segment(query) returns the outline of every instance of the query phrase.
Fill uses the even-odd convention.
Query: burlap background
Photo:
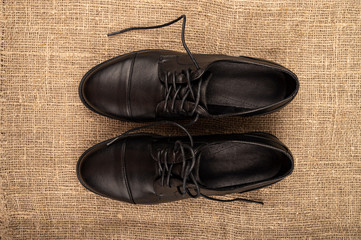
[[[35,0],[17,1],[7,0],[1,2],[1,129],[0,141],[1,158],[0,239],[188,239],[239,239],[311,238],[318,239],[338,238],[361,239],[361,178],[361,82],[361,4],[359,0],[322,0],[212,1],[203,0],[193,1],[119,1],[115,0],[101,1],[49,1]],[[85,108],[79,99],[77,90],[80,79],[92,66],[109,58],[132,51],[149,48],[173,49],[183,51],[180,39],[180,24],[159,30],[138,31],[107,38],[106,33],[131,26],[160,24],[186,13],[188,18],[186,38],[192,52],[255,56],[275,61],[291,69],[299,76],[301,87],[297,98],[281,111],[267,116],[248,118],[230,118],[218,120],[201,120],[190,130],[193,134],[245,132],[254,130],[272,132],[288,145],[295,157],[295,171],[289,178],[271,187],[242,195],[249,198],[265,201],[265,206],[243,203],[221,203],[200,199],[153,206],[135,206],[102,198],[84,189],[76,178],[75,165],[78,158],[87,148],[100,141],[117,135],[139,124],[120,122],[96,115]],[[162,134],[181,134],[172,128],[153,129]]]

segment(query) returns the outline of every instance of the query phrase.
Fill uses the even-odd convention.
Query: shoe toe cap
[[[125,175],[120,158],[120,151],[116,150],[119,148],[101,148],[97,147],[87,152],[79,159],[77,167],[77,172],[79,180],[86,189],[103,196],[118,200],[132,203],[132,201],[128,189]]]
[[[84,77],[80,85],[80,97],[87,107],[96,112],[109,117],[118,118],[125,118],[128,116],[127,109],[127,96],[130,67],[130,60],[124,60],[102,67],[100,66],[98,70],[90,70]]]

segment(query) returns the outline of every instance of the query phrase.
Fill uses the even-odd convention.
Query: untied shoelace
[[[182,194],[188,194],[190,197],[195,198],[201,196],[207,199],[215,201],[224,202],[242,201],[251,203],[264,204],[263,202],[241,198],[227,199],[220,199],[212,197],[205,195],[200,192],[200,188],[198,184],[193,175],[192,171],[195,164],[195,155],[193,147],[194,146],[194,142],[192,137],[188,130],[183,126],[178,123],[170,121],[160,121],[154,123],[134,128],[127,131],[107,143],[107,146],[109,146],[115,142],[128,136],[131,136],[131,132],[132,133],[139,130],[148,128],[164,124],[169,124],[177,127],[184,131],[187,135],[189,139],[189,144],[186,145],[187,150],[191,153],[191,165],[187,165],[187,160],[184,151],[182,151],[182,158],[183,164],[182,169],[183,181],[182,190],[179,192]],[[165,162],[163,162],[164,168],[160,167],[162,178],[162,185],[163,183],[165,171],[167,172],[167,184],[169,184],[169,180],[171,176],[172,165],[169,165]],[[190,190],[187,186],[189,178],[194,186],[193,189],[196,192],[193,195]],[[176,141],[180,144],[181,148],[184,144],[179,141]],[[158,157],[157,160],[161,160]]]

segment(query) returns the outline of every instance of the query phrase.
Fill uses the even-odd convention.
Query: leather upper
[[[197,70],[187,54],[165,50],[144,50],[123,55],[109,60],[94,67],[83,77],[79,89],[81,98],[85,105],[92,110],[103,115],[114,118],[135,121],[150,121],[162,119],[177,119],[193,117],[194,113],[189,113],[196,107],[195,113],[203,117],[209,117],[237,115],[251,115],[265,113],[276,110],[290,102],[296,94],[298,89],[298,81],[296,75],[287,69],[277,64],[264,60],[245,57],[235,57],[223,55],[212,55],[198,54],[194,55],[201,68]],[[218,62],[239,63],[271,69],[287,76],[287,80],[292,88],[288,96],[269,105],[252,109],[229,112],[225,111],[214,114],[210,113],[203,101],[207,93],[206,84],[202,85],[200,104],[195,104],[189,93],[184,102],[182,98],[185,94],[182,88],[188,84],[185,71],[189,70],[190,74],[189,78],[192,85],[196,85],[198,80],[206,77],[208,68],[209,69]],[[171,95],[175,94],[175,87],[171,88],[174,82],[183,86],[174,102],[167,101],[166,82]],[[168,111],[172,107],[177,111]],[[193,92],[198,90],[192,86]]]
[[[190,196],[181,193],[182,183],[182,157],[180,153],[174,154],[168,153],[167,159],[162,159],[161,163],[172,164],[169,185],[166,183],[166,177],[163,182],[159,166],[160,162],[156,160],[155,156],[162,151],[173,148],[176,141],[186,142],[186,137],[165,137],[149,134],[135,134],[123,137],[115,141],[111,139],[96,145],[85,152],[80,158],[77,165],[77,172],[80,182],[88,189],[103,196],[130,203],[143,204],[150,204],[166,202],[184,199]],[[249,134],[200,136],[194,138],[194,151],[198,159],[192,171],[201,189],[202,194],[223,195],[228,193],[241,192],[259,188],[277,182],[291,173],[293,168],[293,159],[288,149],[274,136],[266,133],[251,133]],[[269,171],[264,166],[275,169],[276,174],[261,180],[228,185],[227,176],[233,175],[243,181],[242,177],[231,169],[225,170],[229,164],[233,164],[233,168],[244,165],[243,171],[249,175],[250,179],[259,179],[263,171]],[[235,144],[241,146],[254,146],[259,147],[257,151],[251,151],[247,148],[244,156],[238,156],[228,145]],[[266,158],[269,153],[276,154],[282,161],[276,158],[270,162],[260,158],[260,167],[255,167],[253,162],[246,162],[254,158],[255,154]],[[215,156],[218,152],[221,144],[226,144],[223,148],[222,160],[215,160]],[[214,180],[218,181],[218,188],[206,183]],[[204,179],[204,176],[215,176],[219,179]],[[188,179],[187,184],[190,189],[195,185]],[[202,168],[201,160],[207,165],[207,169]],[[247,160],[247,154],[252,154],[251,159]],[[210,169],[214,164],[213,171],[208,171],[208,164]],[[190,155],[186,153],[187,165]],[[258,155],[263,151],[267,155]],[[226,162],[233,157],[233,162]],[[223,168],[222,163],[228,163]],[[272,166],[277,164],[277,169]]]

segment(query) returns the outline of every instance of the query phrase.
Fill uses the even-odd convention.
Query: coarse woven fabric
[[[361,4],[359,0],[290,0],[162,1],[150,0],[142,1],[92,0],[74,1],[7,0],[1,2],[1,136],[1,172],[0,223],[1,239],[275,239],[284,238],[341,239],[361,239],[361,188],[360,184],[361,168]],[[108,38],[106,33],[128,27],[160,24],[174,19],[182,14],[187,14],[186,40],[192,52],[252,56],[275,61],[291,69],[299,76],[301,87],[298,95],[292,103],[280,111],[269,115],[249,118],[227,118],[215,120],[201,120],[190,129],[193,135],[217,133],[237,133],[251,131],[265,131],[275,134],[290,148],[295,158],[295,172],[277,185],[240,195],[246,198],[265,201],[265,206],[241,202],[221,203],[200,198],[152,206],[132,205],[103,198],[86,190],[77,180],[75,166],[79,156],[89,147],[141,124],[116,121],[98,115],[85,108],[79,99],[77,90],[80,79],[93,66],[112,57],[141,49],[170,49],[183,51],[180,38],[181,23],[162,29],[131,32]],[[150,130],[167,135],[183,134],[172,127],[162,126]],[[240,196],[236,194],[227,197]]]

